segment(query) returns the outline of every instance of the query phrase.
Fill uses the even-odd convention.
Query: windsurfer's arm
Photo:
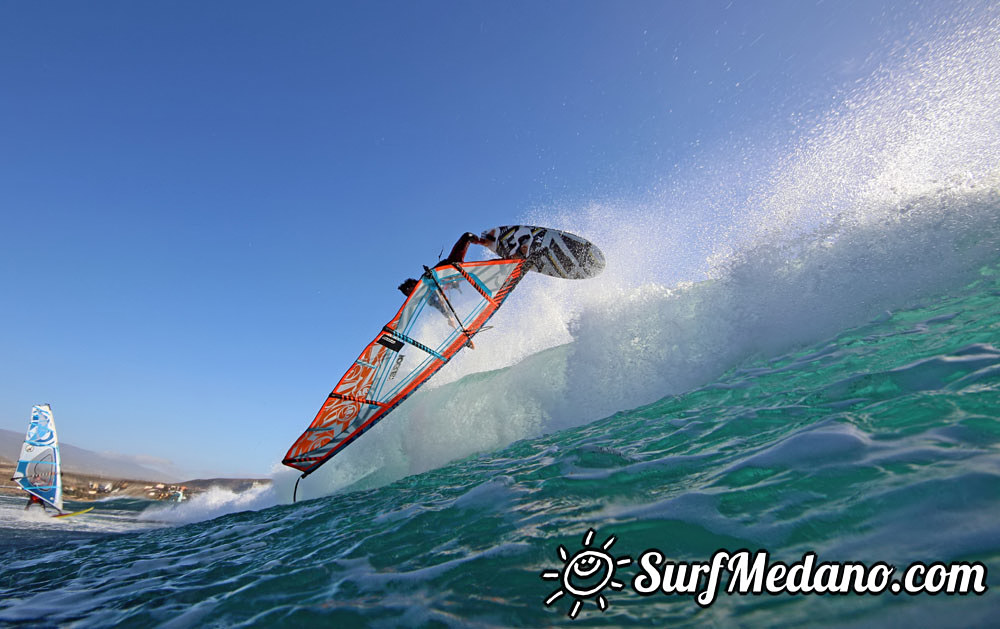
[[[470,244],[486,245],[490,242],[486,239],[471,232],[467,232],[458,239],[448,257],[440,264],[449,264],[460,263],[464,261],[467,250]]]

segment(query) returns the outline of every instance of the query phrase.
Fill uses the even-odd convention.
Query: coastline
[[[175,497],[178,491],[182,491],[186,499],[207,491],[212,487],[220,487],[238,493],[258,486],[271,485],[271,478],[225,478],[193,479],[180,482],[122,478],[73,472],[64,470],[62,474],[64,499],[76,501],[93,501],[110,497],[120,497],[139,498],[151,500],[169,500]],[[0,487],[0,495],[21,496],[27,494],[10,480],[14,472],[15,462],[0,457],[0,478],[4,479]]]

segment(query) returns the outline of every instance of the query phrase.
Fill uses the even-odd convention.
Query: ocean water
[[[52,524],[36,542],[0,552],[0,621],[83,626],[289,626],[312,622],[335,626],[538,626],[573,622],[580,625],[761,626],[990,626],[1000,615],[1000,366],[1000,267],[993,265],[962,287],[779,356],[745,360],[704,386],[580,426],[521,441],[374,488],[340,492],[333,496],[235,513],[194,523],[120,532],[154,524],[101,504],[89,515]],[[980,561],[990,569],[985,595],[722,596],[705,610],[689,596],[640,597],[632,591],[608,592],[606,612],[587,602],[571,622],[568,600],[544,606],[553,586],[538,575],[560,566],[557,547],[577,548],[590,527],[601,541],[614,534],[616,554],[633,556],[652,547],[677,560],[706,561],[716,549],[765,549],[788,563],[813,550],[823,561],[885,561],[901,566],[916,561]],[[562,362],[573,349],[562,347],[534,360]],[[51,530],[58,525],[75,534],[57,545]],[[160,507],[160,522],[190,506]],[[104,528],[103,537],[78,538]]]
[[[140,518],[135,505],[99,504],[92,514],[51,524],[34,515],[23,527],[16,549],[6,543],[22,501],[3,505],[4,550],[0,552],[0,621],[83,626],[203,626],[325,624],[332,626],[538,626],[551,624],[809,626],[988,626],[1000,616],[1000,377],[1000,267],[993,264],[964,286],[777,357],[746,359],[706,385],[580,426],[525,440],[370,489],[348,490],[327,497],[245,511],[179,526],[170,516],[199,509],[198,504],[146,509],[161,516]],[[573,622],[567,618],[570,602],[543,605],[553,587],[538,575],[560,566],[557,547],[577,548],[590,527],[602,540],[614,534],[616,554],[633,556],[653,547],[678,560],[706,561],[716,549],[765,549],[789,563],[812,550],[824,561],[885,561],[901,566],[916,561],[980,561],[990,569],[987,594],[963,596],[722,596],[705,610],[689,596],[640,597],[632,591],[608,592],[606,612],[587,601]],[[558,364],[572,357],[573,347],[560,347],[532,360]],[[201,510],[212,500],[232,508],[235,495],[203,497]],[[247,497],[253,507],[274,499],[267,490]],[[453,387],[478,387],[476,376]]]
[[[735,161],[755,164],[734,169],[710,150],[654,196],[543,210],[523,220],[586,233],[606,251],[608,270],[597,280],[576,283],[533,277],[525,280],[484,333],[428,386],[299,487],[299,503],[290,504],[295,473],[275,469],[273,487],[235,495],[218,489],[179,505],[110,501],[84,516],[56,521],[21,511],[22,502],[0,500],[0,623],[51,626],[551,626],[996,626],[1000,619],[1000,78],[1000,21],[992,10],[943,22],[939,39],[905,54],[861,84],[779,153]],[[588,531],[615,556],[635,558],[651,548],[676,561],[707,561],[716,550],[767,549],[773,558],[791,563],[814,551],[820,561],[888,562],[901,569],[912,562],[982,562],[989,591],[979,595],[728,595],[703,608],[690,595],[638,595],[631,587],[635,563],[613,571],[624,587],[585,598],[569,593],[546,605],[559,584],[540,575],[566,566],[560,546],[572,554],[588,545]],[[289,427],[289,443],[308,421]],[[276,460],[288,444],[275,444]]]

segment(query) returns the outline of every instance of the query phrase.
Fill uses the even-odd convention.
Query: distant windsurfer
[[[46,508],[45,502],[35,494],[29,492],[29,498],[28,503],[24,506],[26,511],[36,504],[41,505],[44,511]],[[42,475],[35,473],[30,480],[31,484],[37,487],[47,484],[49,481],[41,476]]]

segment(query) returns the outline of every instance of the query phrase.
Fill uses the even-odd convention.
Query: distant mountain
[[[101,454],[65,443],[60,441],[60,451],[63,471],[73,473],[122,479],[139,480],[153,480],[169,483],[180,479],[174,475],[128,461],[126,455]],[[17,460],[24,438],[24,434],[0,428],[0,458],[13,462]]]

